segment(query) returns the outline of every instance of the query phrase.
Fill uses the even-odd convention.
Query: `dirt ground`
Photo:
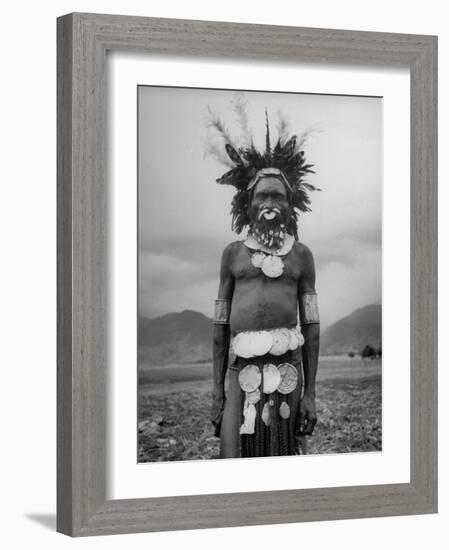
[[[213,428],[208,418],[211,399],[210,384],[196,373],[193,380],[178,379],[163,383],[149,384],[148,374],[144,384],[140,378],[138,433],[138,462],[197,460],[218,458],[218,439],[213,436]],[[317,395],[316,399],[318,419],[313,436],[307,438],[307,454],[314,454],[380,451],[382,447],[381,366],[373,363],[347,363],[342,364],[334,363],[327,366],[331,373],[326,377],[326,366],[322,370],[321,380],[317,381]]]

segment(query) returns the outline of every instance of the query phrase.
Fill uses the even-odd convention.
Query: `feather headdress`
[[[256,149],[252,139],[248,139],[247,120],[244,104],[240,98],[235,110],[239,117],[245,139],[243,144],[239,145],[231,137],[220,118],[209,110],[210,119],[207,126],[214,128],[221,136],[224,142],[224,149],[215,145],[209,147],[209,152],[213,155],[222,163],[232,168],[215,181],[221,184],[232,185],[237,189],[233,198],[231,211],[232,217],[232,229],[239,234],[250,222],[248,215],[248,207],[251,196],[251,192],[258,180],[267,175],[276,174],[286,187],[293,212],[292,216],[287,226],[287,231],[297,239],[297,229],[299,214],[310,211],[310,202],[308,191],[320,190],[305,181],[306,174],[314,173],[313,165],[306,163],[303,147],[306,135],[301,135],[299,141],[297,135],[288,136],[288,125],[282,117],[278,126],[279,136],[276,143],[272,148],[270,136],[270,128],[267,110],[265,110],[265,151],[261,152]]]

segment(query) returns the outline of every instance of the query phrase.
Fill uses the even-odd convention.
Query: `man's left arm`
[[[317,296],[315,288],[315,271],[313,257],[309,249],[305,247],[302,256],[303,271],[298,284],[298,294],[299,316],[301,331],[304,337],[304,343],[302,348],[304,379],[304,393],[301,401],[297,429],[298,436],[311,435],[317,421],[315,402],[315,394],[316,376],[318,363],[320,332],[320,326]]]

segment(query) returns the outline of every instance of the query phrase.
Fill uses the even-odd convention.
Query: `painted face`
[[[249,210],[249,216],[251,224],[251,229],[256,239],[269,248],[278,248],[281,246],[286,234],[285,228],[291,210],[285,186],[278,178],[269,176],[260,180],[254,189],[251,200]]]

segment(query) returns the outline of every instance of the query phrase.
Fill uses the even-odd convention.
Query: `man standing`
[[[305,163],[304,154],[297,144],[297,136],[281,139],[271,150],[268,120],[265,153],[258,152],[253,145],[237,148],[226,142],[225,147],[234,167],[216,181],[235,186],[237,190],[232,203],[233,228],[238,234],[247,226],[247,239],[229,244],[223,252],[220,273],[220,284],[215,308],[213,354],[214,387],[211,419],[220,438],[220,457],[225,458],[247,456],[273,456],[298,454],[296,436],[311,435],[316,423],[315,386],[319,347],[319,319],[315,283],[315,272],[312,254],[306,246],[298,241],[297,224],[299,213],[308,211],[309,200],[307,192],[316,188],[303,181],[304,175],[314,171]],[[229,367],[229,388],[225,395],[224,382]]]

